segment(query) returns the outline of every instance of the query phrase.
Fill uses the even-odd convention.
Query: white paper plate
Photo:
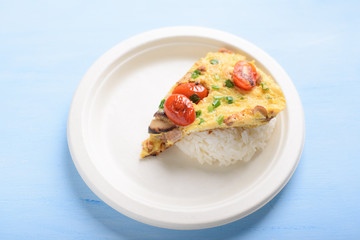
[[[123,214],[142,222],[160,227],[180,229],[196,229],[217,226],[239,219],[257,210],[273,198],[284,186],[292,175],[299,161],[303,146],[305,126],[302,106],[296,90],[287,74],[271,57],[254,45],[236,36],[216,30],[193,27],[173,27],[148,32],[138,35],[119,44],[99,58],[88,71],[80,83],[72,102],[68,122],[68,143],[73,160],[80,174],[89,187],[106,203]],[[175,147],[169,149],[156,158],[140,160],[139,155],[142,141],[147,138],[147,127],[162,98],[174,83],[184,75],[193,63],[210,51],[217,51],[222,46],[248,56],[249,59],[253,59],[277,81],[283,90],[287,101],[287,109],[279,115],[274,133],[268,146],[250,162],[245,164],[240,163],[229,167],[206,166],[189,159]]]

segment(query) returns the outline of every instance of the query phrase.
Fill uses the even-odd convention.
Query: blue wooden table
[[[97,1],[16,1],[2,0],[0,4],[0,220],[0,239],[180,239],[360,239],[360,69],[360,4],[356,1],[189,1]],[[245,218],[224,226],[204,230],[182,231],[157,228],[134,221],[112,209],[94,195],[81,179],[74,166],[67,147],[66,130],[67,115],[72,97],[79,82],[86,71],[95,60],[106,51],[124,39],[147,30],[175,25],[194,25],[214,28],[232,33],[250,41],[262,48],[277,60],[289,74],[298,90],[304,106],[306,121],[306,137],[304,150],[299,166],[287,186],[266,206]]]

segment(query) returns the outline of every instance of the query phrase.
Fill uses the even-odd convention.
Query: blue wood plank
[[[0,4],[0,107],[0,239],[208,239],[360,239],[360,161],[360,113],[356,110],[360,104],[358,90],[360,70],[360,19],[358,15],[360,4],[356,1],[189,1],[103,1],[99,2],[79,1],[14,1],[2,0]],[[306,139],[304,151],[300,164],[291,181],[277,197],[260,210],[243,219],[227,225],[211,229],[187,231],[170,230],[153,227],[135,221],[115,211],[101,201],[89,190],[76,171],[68,151],[66,139],[66,121],[71,99],[80,80],[88,68],[100,55],[119,42],[133,35],[151,29],[174,25],[192,25],[216,28],[246,38],[265,50],[279,62],[290,75],[301,96],[306,116]]]

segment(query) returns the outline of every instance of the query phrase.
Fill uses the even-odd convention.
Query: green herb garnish
[[[233,88],[234,87],[234,83],[229,79],[228,78],[225,82],[225,86],[229,88]]]
[[[220,125],[223,123],[224,118],[225,117],[221,114],[217,116],[216,120],[219,126]]]
[[[228,104],[232,104],[233,102],[233,97],[230,96],[226,96],[225,99],[226,100]]]
[[[200,76],[201,75],[201,71],[197,70],[196,70],[192,73],[191,77],[194,79]]]
[[[262,88],[262,90],[266,91],[270,90],[269,89],[266,84],[267,83],[261,82],[260,84]]]
[[[221,77],[217,74],[214,75],[215,80],[219,80],[220,78]]]
[[[216,100],[216,99],[220,100],[223,99],[223,96],[216,96],[212,97]]]
[[[200,118],[200,121],[198,125],[200,125],[206,121],[202,118]]]
[[[216,90],[220,89],[220,87],[216,85],[212,85],[212,89],[216,89]]]
[[[162,109],[164,108],[165,99],[162,99],[160,103],[159,108]]]
[[[212,65],[216,65],[220,62],[216,59],[211,59],[210,62]]]
[[[202,112],[203,111],[199,110],[195,112],[196,114],[196,118],[200,117],[202,113]]]
[[[214,111],[214,106],[213,105],[209,105],[208,108],[207,108],[209,113],[210,113]]]
[[[195,93],[188,98],[194,103],[196,103],[200,101],[200,97]]]
[[[220,100],[218,99],[216,99],[212,102],[212,106],[215,108],[219,107],[221,104]]]

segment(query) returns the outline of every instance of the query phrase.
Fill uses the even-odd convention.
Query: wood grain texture
[[[359,90],[360,60],[360,19],[358,15],[360,4],[356,1],[189,1],[104,1],[93,3],[86,1],[0,1],[0,192],[0,239],[198,239],[360,239],[360,114],[357,109],[360,104]],[[66,122],[71,99],[79,82],[86,71],[99,56],[119,42],[131,36],[146,30],[175,25],[195,25],[215,28],[235,34],[256,44],[276,59],[289,74],[298,90],[304,106],[306,121],[306,136],[304,152],[299,166],[290,182],[278,196],[260,210],[243,219],[227,225],[211,229],[190,231],[179,231],[156,228],[137,222],[118,213],[99,200],[88,188],[79,176],[70,157],[66,140]]]

